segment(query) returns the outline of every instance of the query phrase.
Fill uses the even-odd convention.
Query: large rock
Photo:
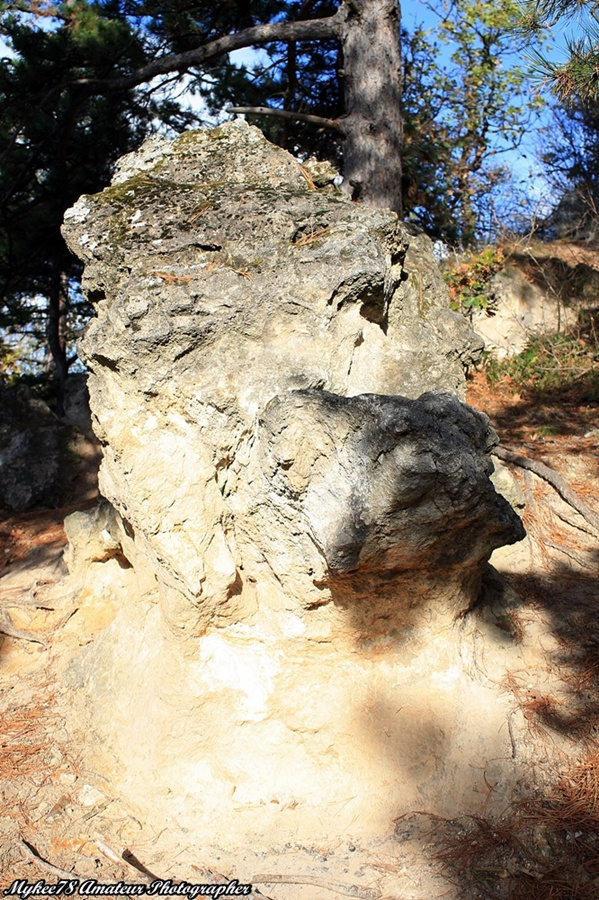
[[[507,265],[493,277],[490,285],[496,301],[493,316],[482,310],[474,314],[472,320],[475,329],[485,341],[486,348],[495,351],[499,359],[522,352],[534,336],[568,332],[587,323],[599,306],[599,270],[596,250],[591,246],[561,240],[553,242],[532,241],[521,249],[512,251]]]
[[[239,122],[216,130],[185,135],[174,142],[150,142],[137,156],[124,158],[113,186],[96,197],[83,197],[66,216],[65,236],[85,263],[85,286],[98,311],[79,349],[90,371],[90,389],[97,432],[105,447],[100,479],[102,493],[116,507],[161,584],[167,618],[174,627],[194,634],[211,620],[235,620],[244,615],[241,585],[266,573],[287,582],[299,604],[323,603],[330,561],[323,546],[336,539],[298,508],[284,516],[268,470],[262,471],[259,422],[272,400],[302,406],[302,398],[310,398],[295,426],[315,430],[315,444],[328,416],[339,429],[343,404],[322,406],[314,421],[307,421],[315,404],[314,390],[346,398],[366,393],[415,397],[428,389],[464,390],[463,365],[478,348],[467,322],[450,311],[425,238],[414,235],[412,259],[405,261],[411,237],[390,212],[363,208],[313,188],[299,164],[285,152],[267,143],[256,129]],[[359,439],[375,463],[381,429],[374,426]],[[354,411],[345,427],[380,403],[363,399],[346,407]],[[347,469],[346,506],[361,488]],[[429,451],[420,447],[409,465],[425,465]],[[492,526],[494,537],[481,555],[509,536]],[[268,550],[270,529],[277,519],[277,550]],[[338,517],[362,515],[345,508],[340,498]],[[386,417],[391,423],[396,411],[387,403]],[[323,432],[323,455],[332,438]],[[309,470],[314,457],[298,462]],[[423,562],[400,563],[412,570]],[[437,477],[432,461],[429,482]]]
[[[32,392],[26,385],[10,386],[0,385],[0,511],[21,512],[37,507],[57,507],[67,502],[81,468],[80,450],[89,442],[84,435],[84,420],[87,402],[84,376],[70,376],[66,386],[67,415],[60,421],[46,403]],[[76,407],[79,415],[73,415]]]
[[[160,797],[176,797],[177,818],[201,817],[213,835],[231,833],[233,809],[251,810],[242,827],[254,830],[273,818],[275,803],[297,824],[296,808],[319,808],[327,835],[363,820],[385,828],[401,794],[392,770],[362,738],[371,716],[381,727],[409,683],[407,637],[423,630],[430,636],[422,673],[438,658],[455,674],[457,662],[434,642],[475,601],[491,549],[524,536],[520,521],[489,480],[494,436],[485,417],[463,405],[464,369],[481,347],[466,321],[452,312],[426,237],[406,230],[391,212],[363,208],[341,198],[325,177],[317,190],[309,172],[243,122],[183,136],[173,142],[153,141],[122,162],[112,187],[94,197],[84,197],[66,214],[65,237],[85,263],[85,287],[97,310],[79,349],[87,365],[95,429],[104,446],[100,489],[116,510],[109,536],[93,554],[70,554],[99,567],[103,553],[151,573],[103,635],[86,649],[70,677],[92,697],[92,726],[110,752],[104,769],[125,795]],[[435,725],[440,757],[458,722]],[[411,747],[425,747],[429,731],[417,725]],[[88,526],[78,520],[68,532],[86,535]],[[452,760],[461,765],[463,754],[454,743]],[[396,734],[399,747],[410,716]],[[304,817],[303,834],[315,823]]]
[[[9,511],[23,511],[39,505],[48,506],[58,506],[64,479],[65,461],[69,435],[43,401],[33,397],[27,387],[9,388],[0,384],[0,508]]]
[[[425,606],[431,606],[438,625],[447,612],[452,620],[469,606],[474,594],[455,588],[480,575],[482,561],[487,559],[491,548],[524,536],[510,505],[496,492],[489,478],[492,468],[487,455],[495,440],[485,418],[444,392],[428,392],[416,400],[368,393],[348,399],[326,391],[294,391],[271,400],[260,418],[261,486],[250,516],[240,521],[253,545],[260,545],[285,589],[308,608],[330,601],[361,606],[360,620],[375,619],[380,613],[379,605],[392,599],[394,624],[419,624]],[[301,565],[290,563],[301,545]]]

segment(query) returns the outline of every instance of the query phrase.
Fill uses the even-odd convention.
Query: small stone
[[[101,792],[89,784],[84,784],[78,794],[78,800],[83,806],[90,807],[99,803],[106,799],[106,795]]]
[[[58,779],[59,783],[64,784],[73,784],[77,782],[77,777],[74,773],[66,772],[59,775]]]

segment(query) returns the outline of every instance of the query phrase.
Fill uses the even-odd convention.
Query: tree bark
[[[397,0],[350,0],[345,4],[347,16],[342,29],[342,42],[345,82],[345,103],[346,113],[340,122],[346,137],[344,145],[344,182],[352,198],[371,206],[389,208],[401,215],[401,164],[402,134],[401,99],[400,12]]]

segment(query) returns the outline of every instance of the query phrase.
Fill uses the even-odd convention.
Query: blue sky
[[[506,162],[512,169],[516,178],[520,180],[521,184],[541,199],[547,196],[548,191],[542,175],[541,167],[538,161],[538,154],[541,137],[540,129],[548,124],[550,116],[547,110],[524,138],[519,148],[502,155],[502,162]],[[434,28],[439,20],[431,11],[426,0],[406,0],[402,4],[402,16],[404,25],[410,30],[418,23],[427,28]],[[547,46],[548,56],[557,60],[565,57],[565,37],[567,33],[576,35],[577,31],[575,24],[567,30],[553,29],[550,42]],[[259,53],[250,49],[237,51],[232,57],[238,64],[245,64],[250,68],[259,57]],[[0,56],[11,55],[10,50],[0,39]],[[198,108],[199,99],[190,95],[190,106]],[[526,60],[512,60],[518,62],[525,66]],[[449,47],[446,51],[448,60],[451,51]]]
[[[508,165],[513,172],[516,183],[538,201],[538,216],[545,215],[558,199],[552,192],[543,176],[543,167],[538,158],[543,146],[543,130],[551,127],[551,105],[553,101],[549,92],[538,79],[532,77],[527,87],[531,92],[538,91],[546,98],[547,104],[545,108],[531,124],[530,130],[526,132],[518,148],[501,154],[501,161]],[[543,54],[553,62],[561,62],[567,59],[567,39],[580,37],[582,33],[577,21],[573,20],[565,27],[563,21],[549,30],[543,44]],[[402,17],[404,25],[410,30],[416,25],[434,29],[439,19],[430,9],[426,0],[406,0],[402,5]],[[525,70],[530,68],[531,61],[515,55],[505,60],[505,65],[518,64]],[[435,5],[442,6],[442,0],[438,1]],[[447,59],[451,51],[447,49]]]

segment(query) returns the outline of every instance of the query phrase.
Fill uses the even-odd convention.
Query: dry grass
[[[543,812],[544,821],[556,828],[582,829],[584,831],[599,831],[599,747],[592,755],[560,779],[556,788],[555,795]]]
[[[34,707],[18,708],[4,712],[1,717],[1,731],[0,780],[43,775],[47,780],[50,776],[47,763],[44,758],[52,743],[51,733],[56,724],[50,708],[54,700],[54,694],[48,694],[43,703]]]
[[[527,799],[516,805],[500,820],[494,821],[482,816],[473,816],[466,820],[450,822],[436,832],[434,856],[441,864],[447,878],[462,889],[463,894],[483,896],[499,900],[594,900],[599,896],[599,747],[583,761],[562,775],[547,795]]]

